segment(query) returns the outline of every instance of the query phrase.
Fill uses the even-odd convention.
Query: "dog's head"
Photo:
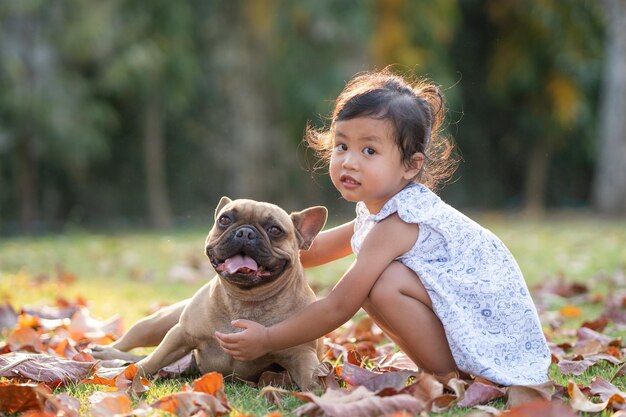
[[[231,200],[227,197],[222,197],[215,211],[215,222],[206,239],[206,253],[217,273],[225,280],[243,289],[248,289],[274,281],[287,271],[292,269],[294,264],[299,261],[299,250],[308,248],[325,223],[327,216],[326,207],[312,207],[299,212],[288,214],[277,205],[245,199]]]

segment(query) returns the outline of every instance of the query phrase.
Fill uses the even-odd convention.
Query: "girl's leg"
[[[393,262],[377,280],[369,295],[363,307],[384,332],[423,370],[439,375],[444,376],[457,370],[447,341],[442,324],[432,310],[432,303],[422,283],[413,271],[399,262]]]

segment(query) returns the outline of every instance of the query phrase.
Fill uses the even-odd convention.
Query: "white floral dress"
[[[444,202],[424,185],[411,184],[390,199],[378,214],[370,214],[363,202],[357,203],[355,230],[351,243],[354,252],[357,256],[364,239],[376,223],[396,212],[404,222],[419,224],[419,234],[415,246],[397,259],[415,272],[425,287],[432,301],[433,310],[442,322],[452,354],[459,369],[503,385],[531,385],[546,382],[551,357],[536,310],[521,272],[511,253],[496,236]]]

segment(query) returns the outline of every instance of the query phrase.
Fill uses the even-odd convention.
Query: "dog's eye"
[[[277,226],[270,226],[267,230],[268,234],[273,237],[278,237],[282,235],[283,234],[283,230]]]
[[[229,225],[232,223],[232,219],[229,217],[225,215],[223,215],[218,218],[218,222],[220,226],[224,226],[224,227]]]

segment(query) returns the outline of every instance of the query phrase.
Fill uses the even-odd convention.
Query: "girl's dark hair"
[[[452,154],[454,147],[452,139],[443,135],[441,131],[445,110],[444,98],[437,86],[422,80],[410,81],[386,69],[378,72],[367,72],[358,75],[348,82],[336,100],[332,114],[330,128],[319,130],[307,125],[304,139],[323,161],[329,161],[333,148],[332,134],[336,122],[361,117],[371,117],[390,121],[394,129],[396,143],[400,149],[402,161],[409,168],[413,163],[412,156],[419,151],[425,155],[424,165],[414,181],[433,189],[442,182],[450,178],[456,168],[458,161]]]

